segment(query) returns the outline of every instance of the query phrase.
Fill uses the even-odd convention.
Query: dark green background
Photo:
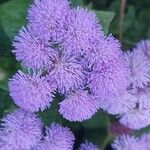
[[[1,118],[10,111],[16,108],[15,104],[14,104],[9,96],[9,93],[7,85],[8,79],[20,68],[20,64],[15,59],[15,58],[11,52],[12,46],[12,42],[14,37],[18,32],[19,28],[24,25],[26,25],[27,20],[26,19],[27,7],[33,2],[30,0],[0,0],[0,118]],[[57,111],[58,107],[57,103],[62,99],[57,97],[50,110],[46,110],[43,112],[38,113],[42,118],[45,124],[45,125],[49,125],[52,121],[58,122],[66,126],[70,127],[72,131],[74,131],[77,141],[76,139],[75,149],[77,149],[80,143],[85,139],[89,140],[96,144],[103,149],[111,149],[109,145],[113,138],[111,133],[108,130],[112,122],[116,120],[113,116],[110,116],[104,112],[100,111],[93,116],[92,119],[86,121],[82,123],[72,123],[62,118]],[[125,51],[131,48],[139,41],[143,39],[150,38],[150,0],[127,0],[124,19],[123,24],[123,31],[122,46]],[[119,34],[119,30],[118,26],[120,5],[121,0],[87,0],[83,1],[77,0],[72,0],[72,5],[76,6],[81,5],[79,6],[87,7],[92,10],[96,12],[98,16],[103,27],[103,30],[106,34],[111,33],[118,38]],[[148,132],[150,128],[142,129],[142,132]],[[140,132],[136,132],[138,136]]]

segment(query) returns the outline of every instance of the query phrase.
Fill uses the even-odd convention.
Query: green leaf
[[[83,4],[83,0],[71,0],[71,4],[76,7],[78,6],[82,6]]]
[[[25,25],[26,21],[27,7],[29,6],[30,0],[13,0],[9,1],[5,3],[3,3],[0,7],[0,21],[2,28],[3,26],[4,31],[8,36],[11,39],[13,39],[14,36],[18,31],[21,26]]]
[[[115,15],[115,13],[114,12],[106,11],[95,11],[100,21],[100,23],[102,26],[103,30],[105,34],[108,34],[109,26]]]

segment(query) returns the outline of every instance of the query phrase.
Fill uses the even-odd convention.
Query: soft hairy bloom
[[[92,70],[91,75],[89,79],[89,86],[92,92],[96,95],[102,100],[112,98],[121,94],[127,89],[128,85],[128,79],[129,73],[128,68],[126,64],[122,59],[119,59],[115,61],[101,62],[100,62],[93,67],[93,72]]]
[[[124,135],[117,137],[117,138],[112,145],[113,150],[143,150],[145,149],[142,149],[142,145],[140,144],[139,139],[138,139],[133,136],[125,135]]]
[[[31,112],[42,110],[50,106],[50,102],[52,102],[53,98],[52,99],[53,94],[52,93],[56,88],[55,83],[51,81],[51,84],[47,82],[46,78],[44,77],[39,77],[39,75],[32,76],[28,74],[25,74],[21,71],[19,71],[16,75],[15,74],[11,80],[10,78],[9,85],[10,95],[16,104],[22,108],[26,110],[33,111]]]
[[[55,80],[59,91],[60,92],[64,93],[69,90],[73,90],[79,88],[79,87],[84,85],[84,72],[82,66],[78,60],[77,60],[75,55],[70,54],[66,53],[62,53],[62,54],[57,53],[53,58],[52,61],[53,63],[50,64],[48,68],[48,77],[47,75],[48,80],[52,80],[51,79]]]
[[[116,97],[104,100],[100,105],[100,107],[108,112],[108,113],[116,115],[117,114],[122,114],[126,113],[136,107],[137,102],[138,98],[134,95],[130,93],[128,92],[130,91],[125,91],[124,93]]]
[[[60,103],[60,107],[59,111],[61,115],[62,114],[64,118],[68,119],[70,121],[83,121],[92,117],[97,111],[99,107],[99,103],[97,99],[91,95],[86,92],[88,91],[82,91],[80,90],[73,93],[72,93],[66,97],[66,99],[61,102]]]
[[[31,27],[29,25],[28,28],[24,28],[24,27],[20,30],[19,34],[15,37],[15,41],[14,41],[13,45],[15,49],[15,50],[12,51],[15,53],[17,61],[22,61],[22,63],[26,66],[30,68],[36,69],[40,69],[45,67],[48,63],[50,63],[51,58],[54,53],[54,49],[53,49],[51,44],[47,40],[43,39],[39,36],[38,36],[34,33],[33,32]]]
[[[120,118],[120,123],[121,123],[126,126],[132,129],[140,129],[145,127],[149,125],[150,125],[150,109],[142,109],[136,108],[138,109],[134,109],[131,111],[122,116],[121,120]]]
[[[150,148],[150,134],[148,133],[143,135],[142,135],[140,139],[140,141],[144,148],[142,149],[145,150],[149,150]]]
[[[150,39],[146,39],[148,40],[143,40],[138,43],[137,44],[137,48],[143,51],[144,52],[146,57],[150,58]]]
[[[68,13],[69,9],[69,4],[68,0],[34,0],[34,2],[31,6],[28,12],[29,12],[28,15],[29,22],[33,28],[34,31],[40,36],[46,39],[57,42],[57,43],[61,42],[65,33],[65,27],[66,17]]]
[[[97,63],[97,66],[100,61],[102,62],[103,60],[103,62],[112,61],[120,59],[120,57],[123,57],[123,53],[121,49],[121,43],[111,35],[103,37],[100,37],[96,45],[93,49],[93,52],[89,53],[91,54],[86,56],[87,57],[90,64],[90,65],[94,65],[92,64]]]
[[[76,54],[85,54],[85,53],[90,55],[90,54],[93,50],[93,48],[96,44],[98,42],[96,42],[99,38],[101,36],[104,34],[101,30],[101,27],[98,20],[96,16],[93,12],[91,12],[86,9],[81,8],[77,7],[79,8],[73,9],[71,10],[68,15],[66,22],[66,27],[67,31],[65,35],[65,40],[62,44],[66,49],[68,51],[72,52]]]
[[[17,109],[19,110],[16,110],[12,113],[9,114],[5,117],[2,120],[3,123],[1,124],[2,128],[2,129],[0,132],[0,139],[2,136],[3,145],[0,141],[0,149],[5,150],[30,150],[35,146],[38,144],[42,137],[42,131],[43,125],[40,119],[34,114],[21,109]]]
[[[91,143],[92,142],[85,141],[85,143],[83,143],[80,145],[80,149],[78,150],[100,150],[97,146]]]
[[[150,61],[146,56],[145,54],[141,48],[139,48],[139,44],[137,47],[133,49],[134,50],[130,52],[130,51],[125,54],[125,58],[129,66],[131,73],[130,83],[131,83],[133,89],[142,88],[146,85],[148,85],[150,82]]]
[[[52,124],[49,129],[48,127],[46,131],[46,137],[45,135],[44,139],[37,148],[37,150],[73,150],[73,147],[75,138],[73,134],[70,130],[69,128],[63,127],[62,126],[58,124],[52,123]]]

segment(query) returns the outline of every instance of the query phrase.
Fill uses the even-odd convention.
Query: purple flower
[[[33,28],[34,31],[40,36],[46,39],[58,42],[58,43],[61,42],[65,33],[65,29],[66,15],[68,14],[69,8],[69,4],[68,0],[34,0],[34,4],[32,4],[28,12],[29,12],[28,15],[29,22]]]
[[[150,125],[150,109],[142,109],[136,108],[131,111],[122,116],[121,120],[120,118],[120,123],[121,123],[126,126],[132,129],[140,129],[145,127],[149,125]]]
[[[92,92],[99,97],[99,99],[103,100],[108,99],[115,97],[124,93],[128,86],[129,85],[128,80],[129,73],[128,68],[126,64],[123,59],[119,59],[115,61],[101,62],[97,63],[93,68],[93,70],[89,79],[89,86]]]
[[[81,63],[77,60],[75,55],[73,55],[66,53],[61,54],[58,53],[53,57],[52,61],[53,63],[49,65],[48,72],[48,77],[47,75],[48,80],[52,80],[51,79],[55,80],[59,91],[60,92],[64,93],[69,90],[73,90],[83,86],[85,81],[84,80],[84,72]]]
[[[36,111],[43,110],[50,106],[50,102],[52,102],[53,98],[52,99],[53,94],[52,93],[56,88],[55,83],[53,82],[51,82],[51,84],[47,82],[45,77],[39,77],[39,75],[32,76],[27,74],[25,74],[21,71],[20,71],[9,81],[9,85],[10,95],[13,99],[16,104],[22,108],[26,110],[32,111],[32,112]]]
[[[150,58],[150,39],[146,39],[148,40],[142,40],[141,42],[137,43],[137,48],[144,52],[146,57]]]
[[[116,115],[117,114],[124,114],[128,112],[134,108],[136,107],[137,102],[138,98],[132,94],[130,93],[128,92],[130,91],[127,91],[123,93],[123,94],[116,97],[104,100],[100,105],[100,107],[107,111],[108,113]]]
[[[79,8],[73,9],[71,10],[68,15],[66,22],[66,27],[67,31],[65,35],[65,40],[62,45],[64,46],[67,51],[72,52],[75,54],[83,54],[85,53],[89,55],[93,50],[93,49],[97,42],[96,42],[99,38],[100,37],[104,35],[105,34],[101,31],[101,27],[98,20],[96,16],[93,12],[91,12],[86,9],[81,8],[77,7]]]
[[[142,88],[146,85],[148,85],[149,82],[150,84],[150,62],[141,48],[140,45],[136,45],[138,46],[132,50],[134,51],[130,52],[130,51],[125,54],[125,58],[128,63],[129,67],[130,67],[131,75],[130,81],[133,89]]]
[[[53,56],[54,52],[54,50],[51,45],[47,40],[43,39],[35,34],[33,32],[30,26],[29,28],[29,25],[27,29],[23,27],[20,31],[19,33],[20,34],[16,36],[15,39],[13,46],[15,47],[15,51],[14,49],[13,51],[15,54],[18,61],[22,61],[22,63],[26,66],[30,68],[36,69],[40,69],[45,67],[49,62],[50,64],[51,57]]]
[[[73,147],[75,138],[73,134],[70,130],[69,128],[63,127],[61,125],[53,123],[50,127],[51,128],[47,128],[46,135],[44,139],[40,144],[39,146],[38,144],[37,150],[73,150]]]
[[[92,142],[85,141],[85,143],[83,143],[80,145],[80,149],[78,150],[100,150],[97,146],[91,143]]]
[[[0,142],[0,149],[5,150],[30,150],[35,146],[38,144],[42,137],[42,131],[43,125],[41,121],[35,114],[28,112],[24,110],[19,109],[8,115],[6,117],[2,119],[3,123],[0,125],[2,125],[2,129],[0,132],[0,139],[2,138],[3,143]]]
[[[84,91],[78,90],[80,91],[77,91],[68,95],[66,99],[60,103],[60,107],[59,111],[61,115],[62,114],[64,118],[68,119],[70,121],[83,121],[90,118],[96,113],[99,108],[99,103],[97,99],[91,95],[86,92],[88,91]]]
[[[89,53],[91,54],[86,56],[90,65],[93,65],[95,63],[104,62],[113,61],[111,60],[115,61],[119,59],[121,58],[119,57],[123,57],[123,53],[121,49],[121,45],[120,42],[111,35],[103,37],[100,37],[97,44],[94,48],[93,52]]]
[[[142,149],[143,147],[139,141],[139,139],[138,139],[133,136],[125,135],[121,135],[123,136],[120,136],[116,139],[112,145],[113,150],[143,150],[145,149]]]

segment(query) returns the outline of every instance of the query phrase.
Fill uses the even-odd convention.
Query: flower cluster
[[[9,82],[10,95],[15,103],[22,108],[29,111],[34,112],[45,109],[50,106],[56,91],[65,95],[65,99],[59,103],[60,107],[59,112],[65,118],[71,121],[83,121],[90,118],[99,108],[102,101],[107,101],[107,100],[123,94],[127,88],[129,83],[128,81],[129,69],[123,55],[120,42],[111,35],[107,36],[103,33],[102,28],[98,19],[94,13],[84,8],[72,8],[67,0],[35,0],[28,10],[28,23],[27,27],[23,27],[15,38],[13,45],[14,47],[13,53],[15,54],[18,61],[21,61],[23,66],[28,68],[30,71],[26,73],[19,71]],[[126,107],[126,111],[135,105],[133,97],[129,94],[131,97],[130,103]],[[122,106],[122,103],[118,103],[118,106]],[[113,100],[109,102],[112,103]]]
[[[73,150],[75,140],[75,136],[74,135],[69,128],[61,126],[61,125],[56,123],[52,123],[49,127],[44,128],[44,126],[41,120],[38,116],[31,112],[22,109],[18,109],[13,112],[7,115],[2,120],[0,132],[0,149],[3,150]],[[97,146],[89,142],[84,142],[86,143],[81,144],[80,150],[99,150]]]
[[[127,135],[124,134],[124,135],[117,137],[117,138],[112,145],[113,150],[149,150],[150,148],[150,134],[145,134],[140,137],[136,137]]]
[[[130,78],[130,83],[128,87],[124,93],[123,94],[109,100],[105,101],[102,102],[101,107],[109,113],[112,114],[119,115],[120,121],[122,124],[132,129],[139,129],[147,126],[150,125],[150,58],[149,54],[150,52],[150,40],[146,40],[138,43],[136,47],[131,51],[126,52],[124,55],[126,62],[127,62],[130,69],[130,75],[129,80]]]

